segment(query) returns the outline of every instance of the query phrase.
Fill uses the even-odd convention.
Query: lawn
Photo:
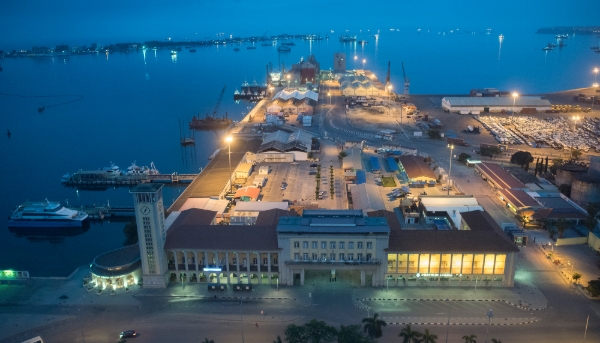
[[[383,187],[396,187],[396,183],[394,178],[392,177],[382,177],[382,183]]]

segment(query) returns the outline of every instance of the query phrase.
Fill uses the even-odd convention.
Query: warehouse
[[[405,173],[408,180],[412,182],[421,181],[429,182],[432,181],[436,181],[436,177],[434,172],[432,171],[427,163],[425,163],[422,157],[413,156],[409,155],[404,155],[399,158],[399,169],[401,173]]]
[[[537,97],[526,97],[525,96],[516,98],[510,97],[444,97],[442,100],[442,106],[444,110],[451,112],[459,112],[463,114],[476,114],[490,112],[506,112],[514,110],[516,112],[525,112],[529,113],[544,112],[551,109],[551,103],[547,100]]]

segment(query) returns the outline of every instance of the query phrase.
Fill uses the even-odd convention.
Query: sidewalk
[[[365,300],[386,300],[393,301],[404,300],[427,301],[496,301],[505,302],[519,308],[533,310],[542,310],[547,308],[547,300],[543,294],[532,285],[528,285],[521,283],[516,283],[514,288],[489,288],[482,287],[475,290],[474,287],[429,287],[425,288],[409,287],[384,289],[354,289],[355,306],[360,307]]]

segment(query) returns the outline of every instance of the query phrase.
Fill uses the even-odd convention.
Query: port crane
[[[216,104],[213,112],[211,116],[211,117],[215,118],[217,114],[223,98],[226,87],[226,84],[222,89],[222,90],[219,96],[218,100]]]
[[[402,67],[404,82],[404,94],[407,95],[409,94],[410,83],[410,79],[406,76],[405,70],[403,62],[402,63]]]

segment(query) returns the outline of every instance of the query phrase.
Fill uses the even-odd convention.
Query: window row
[[[388,254],[388,262],[387,273],[393,273],[452,274],[504,274],[506,258],[506,254]]]
[[[347,243],[347,249],[355,249],[355,242],[352,241],[348,242],[344,242],[342,241],[338,242],[334,241],[329,241],[329,249],[336,249],[336,242],[339,249],[345,249]],[[372,242],[356,242],[356,249],[363,249],[365,245],[367,249],[372,249]],[[320,241],[320,249],[327,249],[328,245],[328,241]],[[319,249],[319,241],[312,241],[310,246],[314,249]],[[302,241],[302,248],[309,249],[309,241]],[[296,248],[300,248],[300,241],[294,241],[293,245],[295,249]]]
[[[333,253],[328,254],[324,253],[319,254],[315,253],[310,254],[308,253],[298,254],[300,253],[294,253],[294,261],[303,261],[326,262],[335,262],[337,257],[338,257],[337,261],[341,262],[346,261],[369,262],[372,258],[372,254],[368,254],[364,255],[361,253],[353,254],[355,253],[347,253],[349,254],[341,253],[337,254]]]

